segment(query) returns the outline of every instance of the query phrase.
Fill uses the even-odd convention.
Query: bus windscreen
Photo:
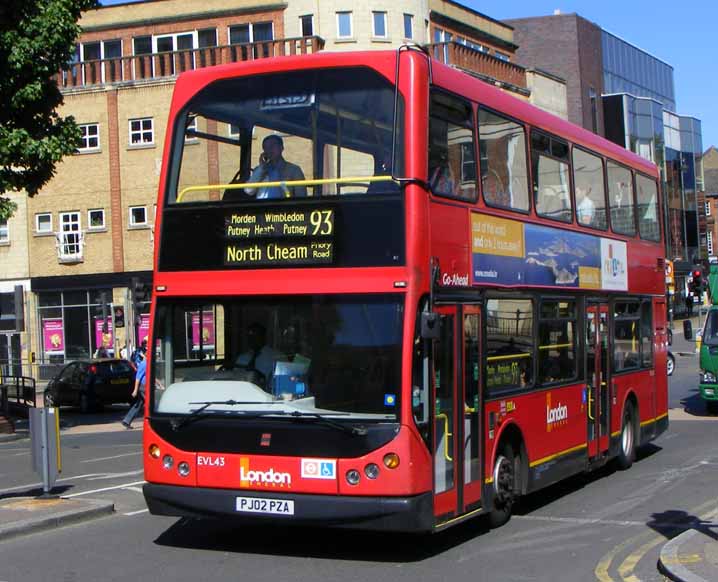
[[[209,401],[204,413],[237,418],[260,414],[292,417],[321,415],[339,420],[395,421],[398,417],[403,319],[403,298],[392,295],[358,296],[225,297],[209,300],[164,300],[158,303],[154,368],[155,388],[152,404],[157,414],[190,415]]]
[[[391,178],[401,175],[401,151],[392,159],[395,94],[393,84],[367,67],[345,69],[318,69],[239,77],[216,81],[202,90],[190,100],[175,122],[167,203],[270,200],[353,194],[376,195],[398,192],[398,183]],[[401,143],[401,123],[397,123],[397,144]],[[402,100],[398,99],[401,120]]]

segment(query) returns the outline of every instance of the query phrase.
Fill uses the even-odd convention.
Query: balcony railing
[[[525,92],[527,88],[526,69],[519,65],[506,61],[456,42],[433,43],[429,45],[431,55],[436,59],[446,64],[452,65],[474,73],[488,81],[496,81],[513,86],[521,92]]]
[[[85,231],[71,231],[69,232],[56,232],[55,236],[58,259],[59,263],[78,263],[84,261]]]
[[[109,59],[86,61],[70,64],[69,68],[55,75],[61,89],[96,86],[96,85],[173,77],[183,72],[204,67],[271,57],[315,53],[323,49],[324,41],[321,37],[311,36],[204,48],[139,55]]]

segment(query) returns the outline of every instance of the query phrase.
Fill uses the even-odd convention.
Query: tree
[[[0,63],[4,64],[0,76],[0,220],[9,217],[15,211],[15,204],[2,194],[12,191],[24,190],[32,197],[54,176],[56,164],[65,156],[75,152],[80,138],[79,130],[72,116],[62,117],[55,111],[64,101],[54,77],[61,69],[66,69],[75,49],[75,41],[81,31],[78,22],[81,12],[98,6],[98,0],[1,0],[0,5]]]

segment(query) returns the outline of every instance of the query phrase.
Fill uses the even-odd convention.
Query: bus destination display
[[[329,264],[333,262],[334,252],[334,233],[335,215],[333,209],[320,209],[278,211],[272,210],[260,211],[234,212],[225,216],[224,234],[227,241],[224,256],[224,265],[229,266],[248,267],[274,265],[296,265]]]

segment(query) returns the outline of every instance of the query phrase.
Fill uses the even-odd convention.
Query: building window
[[[413,15],[409,14],[403,14],[404,34],[404,39],[413,39]]]
[[[143,55],[152,53],[152,36],[141,36],[133,38],[133,55]]]
[[[59,214],[60,226],[61,231],[58,236],[58,257],[62,260],[75,260],[82,257],[82,234],[80,228],[80,212],[65,212]]]
[[[81,136],[80,144],[78,148],[78,152],[90,152],[99,150],[99,124],[87,124],[79,125]]]
[[[387,12],[379,12],[377,11],[372,13],[373,25],[373,36],[377,38],[387,38]]]
[[[130,227],[136,227],[147,226],[147,211],[146,206],[133,206],[129,208],[129,223]]]
[[[712,232],[708,230],[707,235],[707,250],[709,255],[712,256],[713,254],[713,239]]]
[[[0,219],[0,244],[5,244],[9,243],[9,234],[8,219]]]
[[[337,37],[341,39],[344,38],[353,38],[352,17],[352,12],[337,12]]]
[[[103,230],[106,228],[105,221],[105,214],[104,209],[93,209],[88,211],[88,230]]]
[[[302,37],[309,37],[314,35],[313,26],[313,15],[308,15],[300,16],[300,33]]]
[[[495,51],[494,56],[498,59],[502,61],[509,62],[511,57],[507,54],[503,53],[499,51]]]
[[[41,213],[35,215],[35,229],[36,233],[40,234],[44,234],[51,233],[53,228],[52,223],[52,213]]]
[[[705,215],[707,216],[711,216],[711,202],[712,201],[708,200],[706,201],[705,202]]]
[[[196,134],[198,130],[198,121],[196,116],[189,119],[185,131],[185,143],[198,143],[199,140]]]
[[[154,141],[153,118],[144,118],[142,119],[135,119],[129,120],[130,145],[153,145]]]

